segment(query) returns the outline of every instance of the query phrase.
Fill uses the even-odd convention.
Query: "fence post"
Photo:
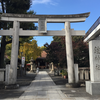
[[[89,70],[85,70],[85,80],[89,80]]]
[[[78,64],[74,64],[74,68],[75,78],[75,83],[78,83],[79,82],[79,78],[78,73],[79,72],[78,69]]]
[[[0,69],[0,82],[4,82],[4,73],[5,69]]]
[[[9,85],[10,73],[10,65],[6,65],[6,69],[5,78],[5,84],[8,85]]]

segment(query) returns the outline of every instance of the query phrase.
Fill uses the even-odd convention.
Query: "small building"
[[[47,53],[44,51],[41,52],[41,57],[38,57],[36,60],[36,66],[40,68],[40,69],[44,69],[49,67],[47,66],[48,64],[46,61],[46,59]]]

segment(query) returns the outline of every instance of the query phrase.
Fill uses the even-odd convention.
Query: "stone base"
[[[54,73],[54,70],[52,70],[48,73]]]
[[[76,88],[80,87],[80,83],[67,83],[66,86],[68,88]]]
[[[18,89],[19,88],[19,84],[13,84],[11,85],[7,85],[6,84],[5,89]]]
[[[86,92],[87,92],[92,95],[100,95],[100,82],[96,82],[86,81]]]
[[[0,82],[0,89],[4,89],[5,87],[5,82]]]
[[[31,72],[36,73],[36,71],[32,70],[28,71],[31,73]]]

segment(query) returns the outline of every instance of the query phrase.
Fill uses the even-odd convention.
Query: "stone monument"
[[[34,72],[34,66],[35,68],[34,63],[33,57],[31,57],[30,62],[31,68],[30,72]]]
[[[90,76],[91,80],[90,81],[86,81],[86,92],[87,92],[92,95],[99,94],[100,96],[100,40],[93,40],[89,42],[89,49],[90,63],[90,73],[91,71]]]

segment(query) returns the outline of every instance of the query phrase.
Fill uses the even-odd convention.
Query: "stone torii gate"
[[[85,31],[84,30],[82,31],[75,31],[74,29],[70,29],[70,23],[80,22],[84,22],[89,15],[91,13],[85,13],[81,14],[65,15],[39,15],[23,14],[0,14],[1,18],[0,20],[4,21],[8,21],[13,22],[13,28],[9,30],[0,30],[0,36],[11,36],[11,35],[13,36],[12,41],[12,47],[11,56],[10,71],[9,80],[8,78],[9,82],[9,86],[11,84],[16,84],[17,74],[17,67],[18,53],[19,37],[20,36],[65,36],[66,40],[65,38],[66,48],[67,61],[68,71],[68,83],[75,83],[74,80],[75,82],[74,75],[74,64],[73,53],[72,40],[71,36],[83,36],[85,35]],[[20,22],[38,22],[39,28],[38,26],[38,30],[24,30],[20,29]],[[46,24],[48,23],[65,23],[65,29],[60,31],[47,31]]]

